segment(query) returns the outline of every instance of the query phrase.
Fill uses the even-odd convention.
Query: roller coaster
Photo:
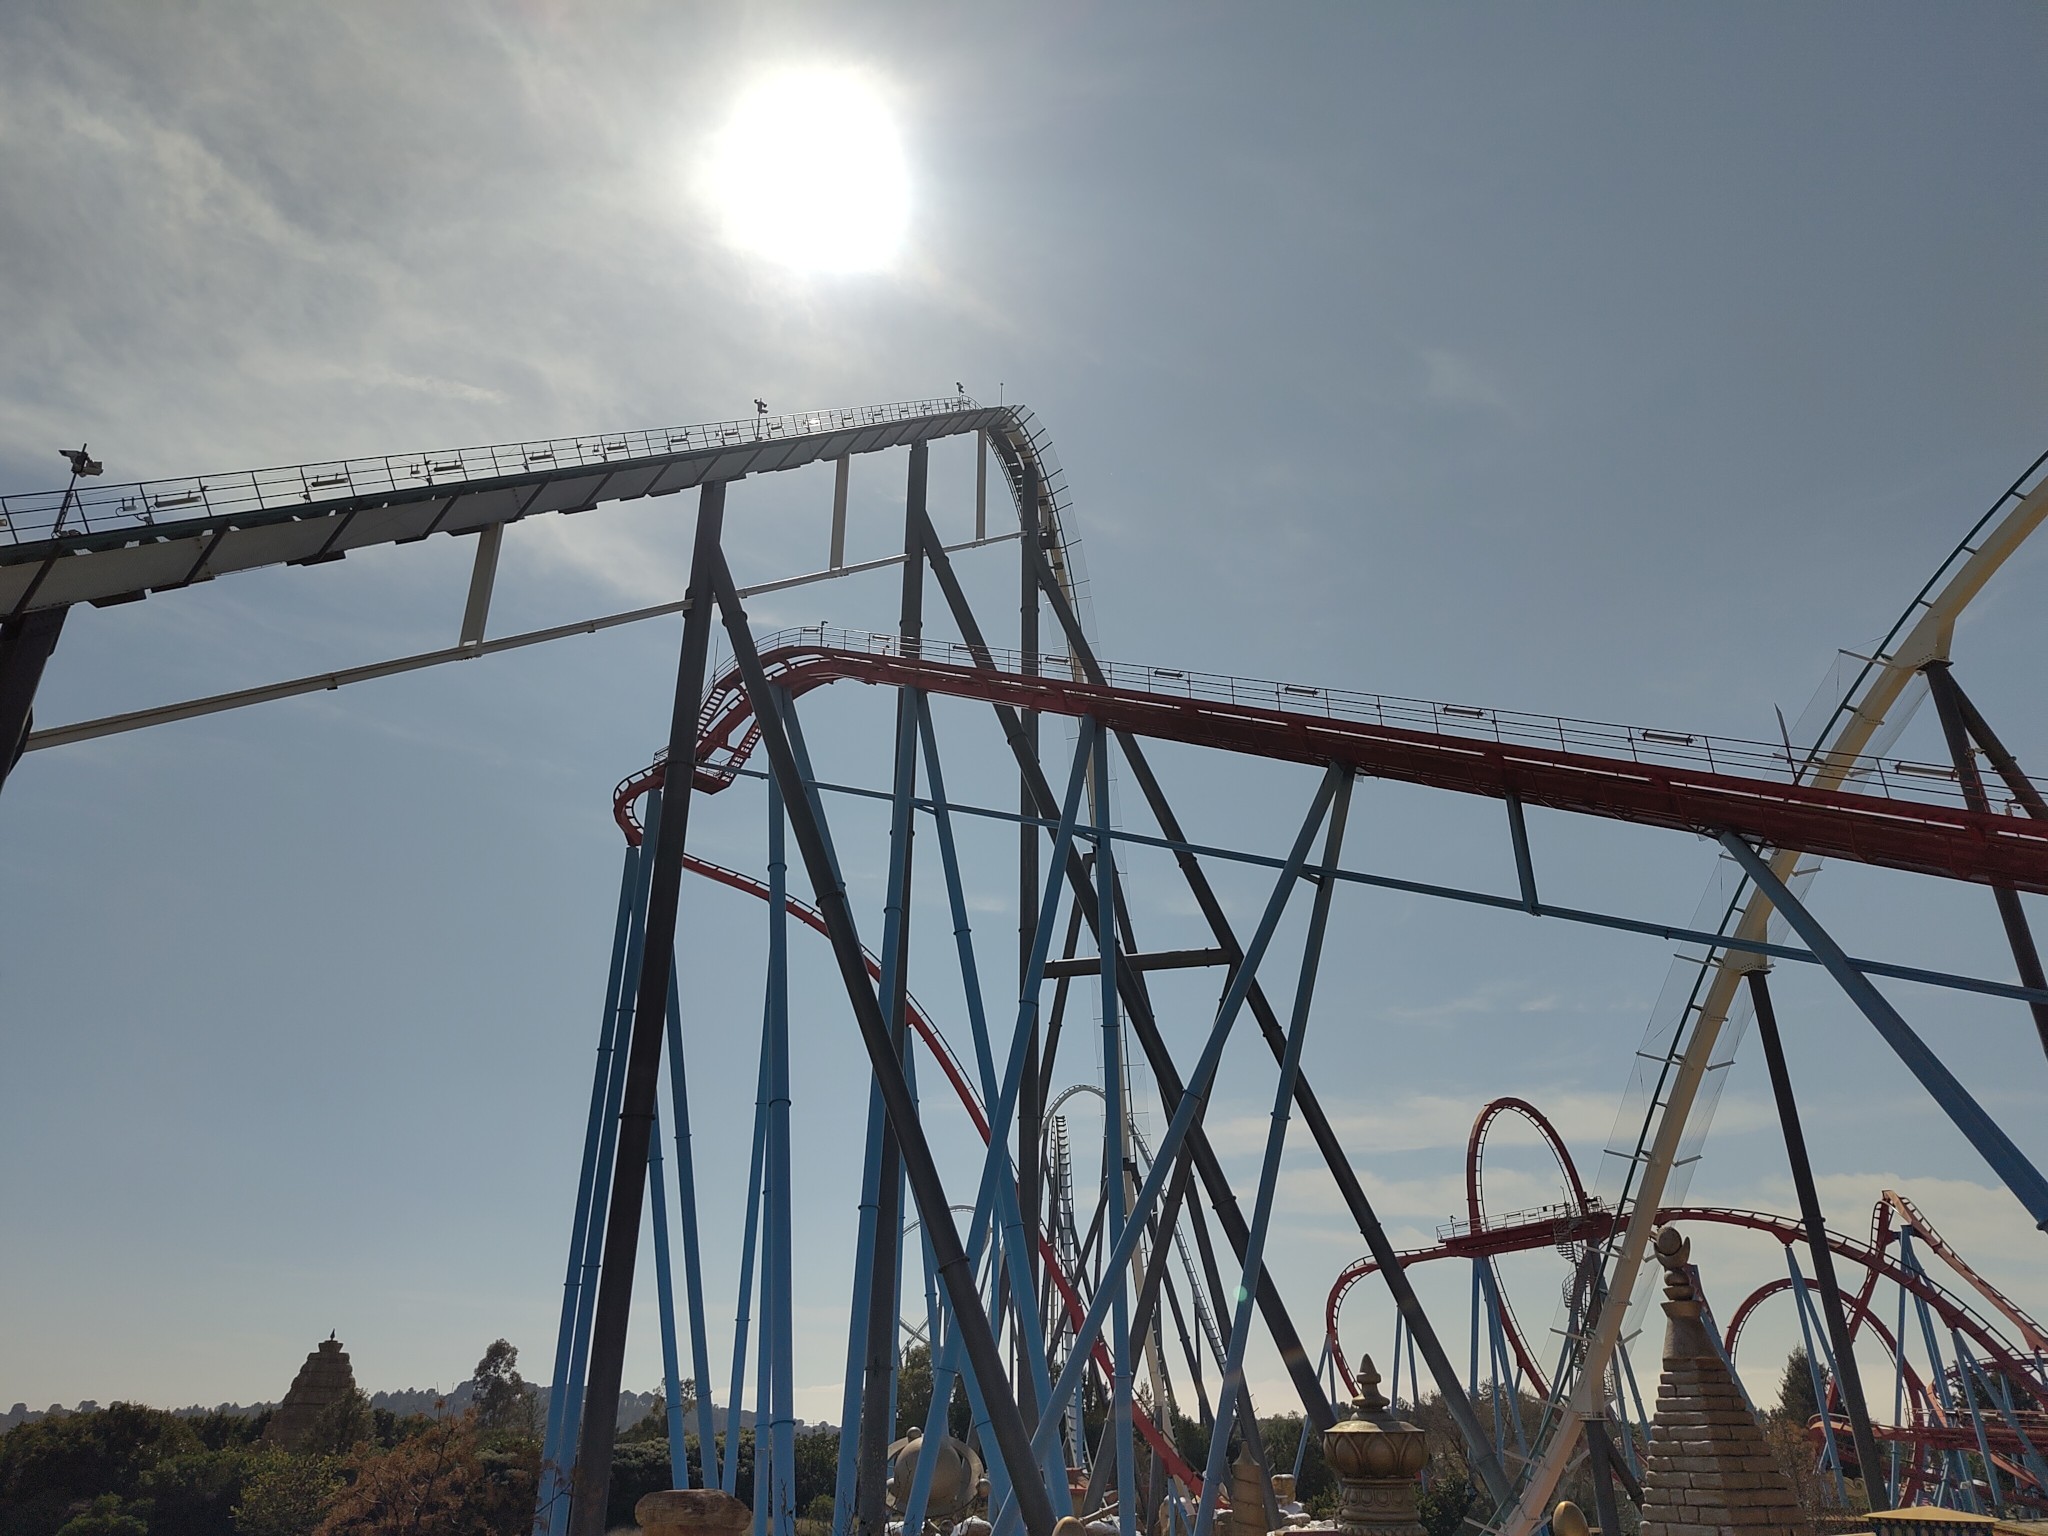
[[[1981,1513],[2003,1509],[2048,1510],[2048,1333],[2013,1301],[1970,1267],[1906,1196],[1886,1189],[1876,1201],[1868,1243],[1829,1230],[1825,1244],[1851,1273],[1850,1345],[1867,1330],[1892,1362],[1893,1420],[1870,1426],[1883,1455],[1877,1470],[1887,1503],[1899,1506],[1926,1502]],[[1562,1137],[1537,1107],[1519,1098],[1498,1098],[1483,1107],[1470,1132],[1465,1164],[1466,1216],[1440,1227],[1434,1244],[1397,1253],[1401,1268],[1459,1258],[1473,1266],[1470,1394],[1482,1396],[1482,1381],[1500,1383],[1511,1400],[1527,1395],[1540,1410],[1572,1363],[1560,1358],[1547,1375],[1517,1317],[1495,1263],[1506,1254],[1554,1251],[1565,1261],[1566,1316],[1559,1352],[1572,1349],[1596,1274],[1585,1259],[1615,1236],[1616,1215],[1588,1191]],[[1797,1254],[1808,1238],[1800,1219],[1754,1210],[1687,1205],[1661,1209],[1658,1222],[1717,1226],[1757,1233],[1783,1246],[1788,1273],[1743,1296],[1717,1342],[1734,1367],[1744,1326],[1763,1303],[1789,1294],[1796,1305],[1818,1405],[1808,1429],[1820,1471],[1836,1483],[1862,1476],[1826,1324]],[[1489,1131],[1503,1115],[1526,1121],[1555,1160],[1560,1199],[1539,1209],[1492,1215],[1484,1203],[1484,1157]],[[1617,1347],[1613,1364],[1620,1479],[1636,1494],[1650,1426],[1637,1371],[1626,1347]],[[1365,1256],[1341,1270],[1325,1302],[1327,1358],[1348,1389],[1357,1390],[1339,1334],[1343,1302],[1379,1265]],[[1508,1463],[1529,1454],[1523,1413],[1494,1416],[1495,1450]],[[1398,1318],[1390,1349],[1398,1383],[1406,1341]],[[1889,1286],[1898,1320],[1887,1327],[1877,1292]],[[1949,1270],[1948,1286],[1928,1271],[1922,1252]],[[1906,1325],[1910,1313],[1922,1352],[1916,1362]],[[1977,1306],[1956,1290],[1955,1282],[1976,1293]]]
[[[535,1536],[600,1536],[637,1261],[651,1250],[673,1466],[694,1430],[705,1484],[748,1494],[760,1536],[793,1536],[795,1518],[791,925],[824,942],[870,1070],[833,1513],[834,1536],[922,1530],[956,1389],[966,1400],[995,1536],[1047,1536],[1061,1515],[1210,1536],[1234,1440],[1262,1457],[1244,1365],[1255,1327],[1274,1345],[1310,1427],[1329,1427],[1352,1368],[1336,1333],[1343,1295],[1369,1275],[1390,1293],[1411,1397],[1433,1389],[1460,1431],[1490,1531],[1529,1536],[1569,1467],[1590,1457],[1607,1529],[1640,1455],[1644,1408],[1624,1342],[1652,1229],[1667,1218],[1743,1227],[1786,1247],[1789,1275],[1738,1305],[1725,1332],[1731,1357],[1755,1308],[1788,1291],[1815,1346],[1817,1458],[1833,1478],[1861,1478],[1869,1499],[2041,1508],[2048,1362],[2032,1319],[1976,1277],[1901,1195],[1886,1194],[1867,1245],[1824,1225],[1770,1004],[1772,964],[1822,967],[2036,1223],[2048,1228],[2048,1181],[1874,982],[1900,979],[2023,1003],[2048,1049],[2048,989],[2020,898],[2048,891],[2048,804],[1952,671],[1956,619],[2048,514],[2044,455],[1979,517],[1868,659],[1829,681],[1806,717],[1761,742],[1102,660],[1088,629],[1071,551],[1072,500],[1046,434],[1028,410],[960,397],[81,489],[99,470],[81,448],[65,490],[0,499],[0,767],[22,754],[666,617],[683,621],[666,748],[616,786],[611,807],[625,846],[564,1282]],[[1534,1105],[1497,1100],[1472,1129],[1466,1214],[1427,1249],[1395,1250],[1301,1062],[1336,891],[1358,886],[1644,936],[1681,947],[1595,1189]],[[456,646],[104,718],[36,728],[30,705],[71,610],[128,603],[266,565],[324,566],[362,548],[444,533],[479,541]],[[729,1023],[713,1046],[676,952],[685,876],[760,904],[766,957],[732,1354],[722,1386],[713,1375],[689,1078],[730,1058]],[[499,550],[513,523],[696,490],[688,587],[679,600],[504,637],[486,633]],[[1804,900],[1822,858],[1988,887],[2012,951],[2017,982],[1847,954]],[[1524,817],[1529,806],[1713,839],[1721,852],[1702,912],[1688,924],[1544,901]],[[1506,892],[1423,882],[1359,867],[1343,846],[1353,784],[1363,776],[1498,802],[1517,878]],[[1802,1210],[1796,1218],[1684,1205],[1681,1189],[1727,1061],[1755,1015]],[[1368,1251],[1330,1294],[1321,1359],[1313,1358],[1266,1264],[1282,1151],[1298,1118]],[[1146,751],[1156,743],[1317,771],[1291,844],[1265,852],[1191,839]],[[811,466],[833,476],[822,566],[736,575],[723,536],[729,488]],[[1203,1125],[1224,1051],[1246,1016],[1274,1058],[1273,1115],[1247,1209]],[[803,724],[818,691],[850,681],[895,703],[889,783],[845,783],[822,774]],[[744,605],[753,596],[889,568],[902,578],[894,633],[811,627],[757,636]],[[1509,1113],[1537,1127],[1561,1170],[1557,1205],[1495,1216],[1483,1204],[1486,1132]],[[1014,830],[1019,923],[1014,974],[975,929],[960,827]],[[846,562],[850,466],[885,451],[905,458],[901,554]],[[1190,943],[1148,949],[1134,932],[1124,867],[1139,849],[1167,852],[1200,921]],[[934,698],[983,708],[1015,783],[949,792]],[[951,935],[916,951],[916,968],[965,1000],[951,1040],[910,989],[917,843],[933,844]],[[1567,1262],[1557,1346],[1539,1348],[1510,1306],[1494,1259],[1540,1248]],[[885,896],[868,945],[840,869],[846,805],[887,806]],[[1463,1374],[1405,1272],[1450,1256],[1473,1264],[1475,1301]],[[1019,561],[1015,631],[991,638],[955,564],[1013,544]],[[740,804],[763,814],[759,869],[714,864],[690,844],[692,820]],[[1153,980],[1190,969],[1219,978],[1193,1053],[1168,1047]],[[930,1137],[944,1100],[919,1097],[920,1062],[939,1073],[983,1149],[978,1167],[944,1179]],[[972,443],[972,526],[942,538],[930,483],[934,442]],[[891,1448],[905,1339],[930,1347],[935,1391],[923,1439]],[[1069,1122],[1077,1092],[1101,1101],[1100,1179],[1086,1199]],[[1873,1419],[1854,1354],[1866,1330],[1894,1361],[1894,1411]],[[1902,759],[1892,749],[1923,696],[1939,710],[1949,761]],[[1227,865],[1266,885],[1248,928],[1229,917],[1209,872]],[[755,1486],[715,1430],[745,1409],[751,1353]],[[1094,1071],[1072,1078],[1076,1006],[1099,1016]],[[1132,1077],[1143,1064],[1167,1122],[1153,1137],[1134,1118]],[[1207,1442],[1184,1457],[1172,1425],[1189,1391]],[[1117,824],[1111,773],[1135,791],[1151,831]],[[1503,1421],[1501,1383],[1541,1404],[1532,1431]],[[991,466],[1017,526],[989,532]],[[1271,953],[1299,896],[1300,952]],[[1047,751],[1045,720],[1071,721],[1072,751]],[[1939,1260],[1982,1307],[1930,1276],[1922,1252]],[[709,1173],[737,1180],[739,1149]],[[686,1423],[684,1357],[698,1389]]]

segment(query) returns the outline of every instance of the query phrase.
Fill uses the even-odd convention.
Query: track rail
[[[1553,721],[1566,747],[1381,723],[1338,712],[1326,691],[1291,685],[1256,684],[1322,698],[1324,708],[1310,710],[1172,689],[1186,674],[1146,668],[1145,675],[1167,686],[1143,688],[1005,670],[990,653],[975,659],[965,646],[907,648],[891,636],[860,636],[814,628],[781,632],[759,646],[764,667],[793,696],[838,680],[905,687],[1052,714],[1094,717],[1104,728],[1272,759],[1318,764],[1336,761],[1372,776],[1700,834],[1727,830],[1782,849],[2048,894],[2048,824],[1893,795],[1814,786],[1632,757],[1603,756],[1571,745],[1574,722]],[[724,788],[755,745],[758,727],[736,674],[710,688],[700,719],[694,782],[708,792]],[[621,801],[621,826],[628,826],[630,802]]]

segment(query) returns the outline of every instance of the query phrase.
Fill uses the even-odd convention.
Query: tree
[[[474,1370],[472,1403],[479,1430],[486,1434],[535,1435],[538,1426],[537,1395],[516,1370],[518,1350],[502,1337],[491,1344]]]
[[[192,1428],[168,1412],[118,1402],[96,1411],[51,1417],[17,1425],[0,1438],[0,1529],[8,1536],[51,1536],[104,1495],[115,1495],[123,1508],[146,1495],[144,1475],[168,1458],[201,1452],[204,1446]]]
[[[310,1536],[321,1520],[328,1501],[343,1484],[339,1462],[330,1456],[270,1451],[256,1459],[245,1482],[242,1495],[233,1510],[234,1529],[242,1536]]]
[[[906,1437],[914,1430],[921,1431],[928,1421],[934,1384],[933,1364],[929,1345],[917,1344],[905,1349],[898,1368],[896,1400],[896,1437]],[[957,1439],[965,1440],[972,1421],[963,1382],[956,1376],[947,1416],[947,1432]]]
[[[518,1536],[530,1524],[537,1469],[537,1448],[533,1447],[509,1470],[494,1473],[486,1464],[473,1416],[441,1419],[425,1431],[384,1452],[363,1444],[346,1464],[354,1480],[333,1496],[315,1536]]]
[[[149,1527],[145,1521],[130,1510],[118,1495],[109,1493],[94,1499],[88,1508],[70,1520],[58,1530],[57,1536],[148,1536]]]
[[[346,1395],[322,1409],[294,1449],[312,1457],[338,1457],[346,1454],[373,1436],[375,1421],[369,1399],[361,1390],[352,1387]]]
[[[149,1503],[148,1522],[152,1536],[217,1536],[231,1528],[232,1511],[243,1495],[246,1480],[267,1454],[243,1441],[212,1448],[179,1453],[163,1459],[142,1474],[140,1490]]]
[[[1809,1356],[1803,1347],[1795,1347],[1788,1357],[1782,1373],[1776,1414],[1803,1427],[1820,1414]]]

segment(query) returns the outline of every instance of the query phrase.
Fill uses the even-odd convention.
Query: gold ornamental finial
[[[1360,1418],[1373,1418],[1385,1413],[1390,1405],[1379,1389],[1381,1378],[1371,1357],[1367,1355],[1363,1358],[1358,1378],[1360,1391],[1354,1401]]]

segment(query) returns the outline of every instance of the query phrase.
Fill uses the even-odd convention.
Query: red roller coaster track
[[[1149,687],[1100,685],[981,664],[960,645],[961,663],[902,653],[895,639],[865,636],[863,646],[826,643],[814,628],[770,637],[760,648],[767,675],[793,696],[842,679],[925,691],[1051,714],[1092,717],[1111,730],[1306,764],[1340,762],[1370,776],[1697,833],[1734,832],[1776,847],[2048,894],[2048,824],[1894,795],[1824,789],[1762,776],[1770,759],[1752,744],[1721,744],[1723,752],[1757,771],[1751,776],[1673,764],[1662,757],[1719,763],[1709,738],[1468,710],[1494,737],[1379,723],[1356,714],[1404,717],[1400,703],[1289,685],[1243,685],[1242,692],[1322,700],[1322,712],[1245,702],[1234,679],[1224,697],[1196,696],[1187,673],[1138,668]],[[725,788],[758,739],[751,705],[735,671],[710,689],[700,719],[694,783],[708,793]],[[620,787],[618,817],[629,838],[638,838],[630,800],[662,781],[659,763]],[[1538,734],[1627,745],[1627,757],[1535,744]],[[1882,773],[1858,769],[1858,781],[1891,787]],[[1187,692],[1160,686],[1175,678]]]

